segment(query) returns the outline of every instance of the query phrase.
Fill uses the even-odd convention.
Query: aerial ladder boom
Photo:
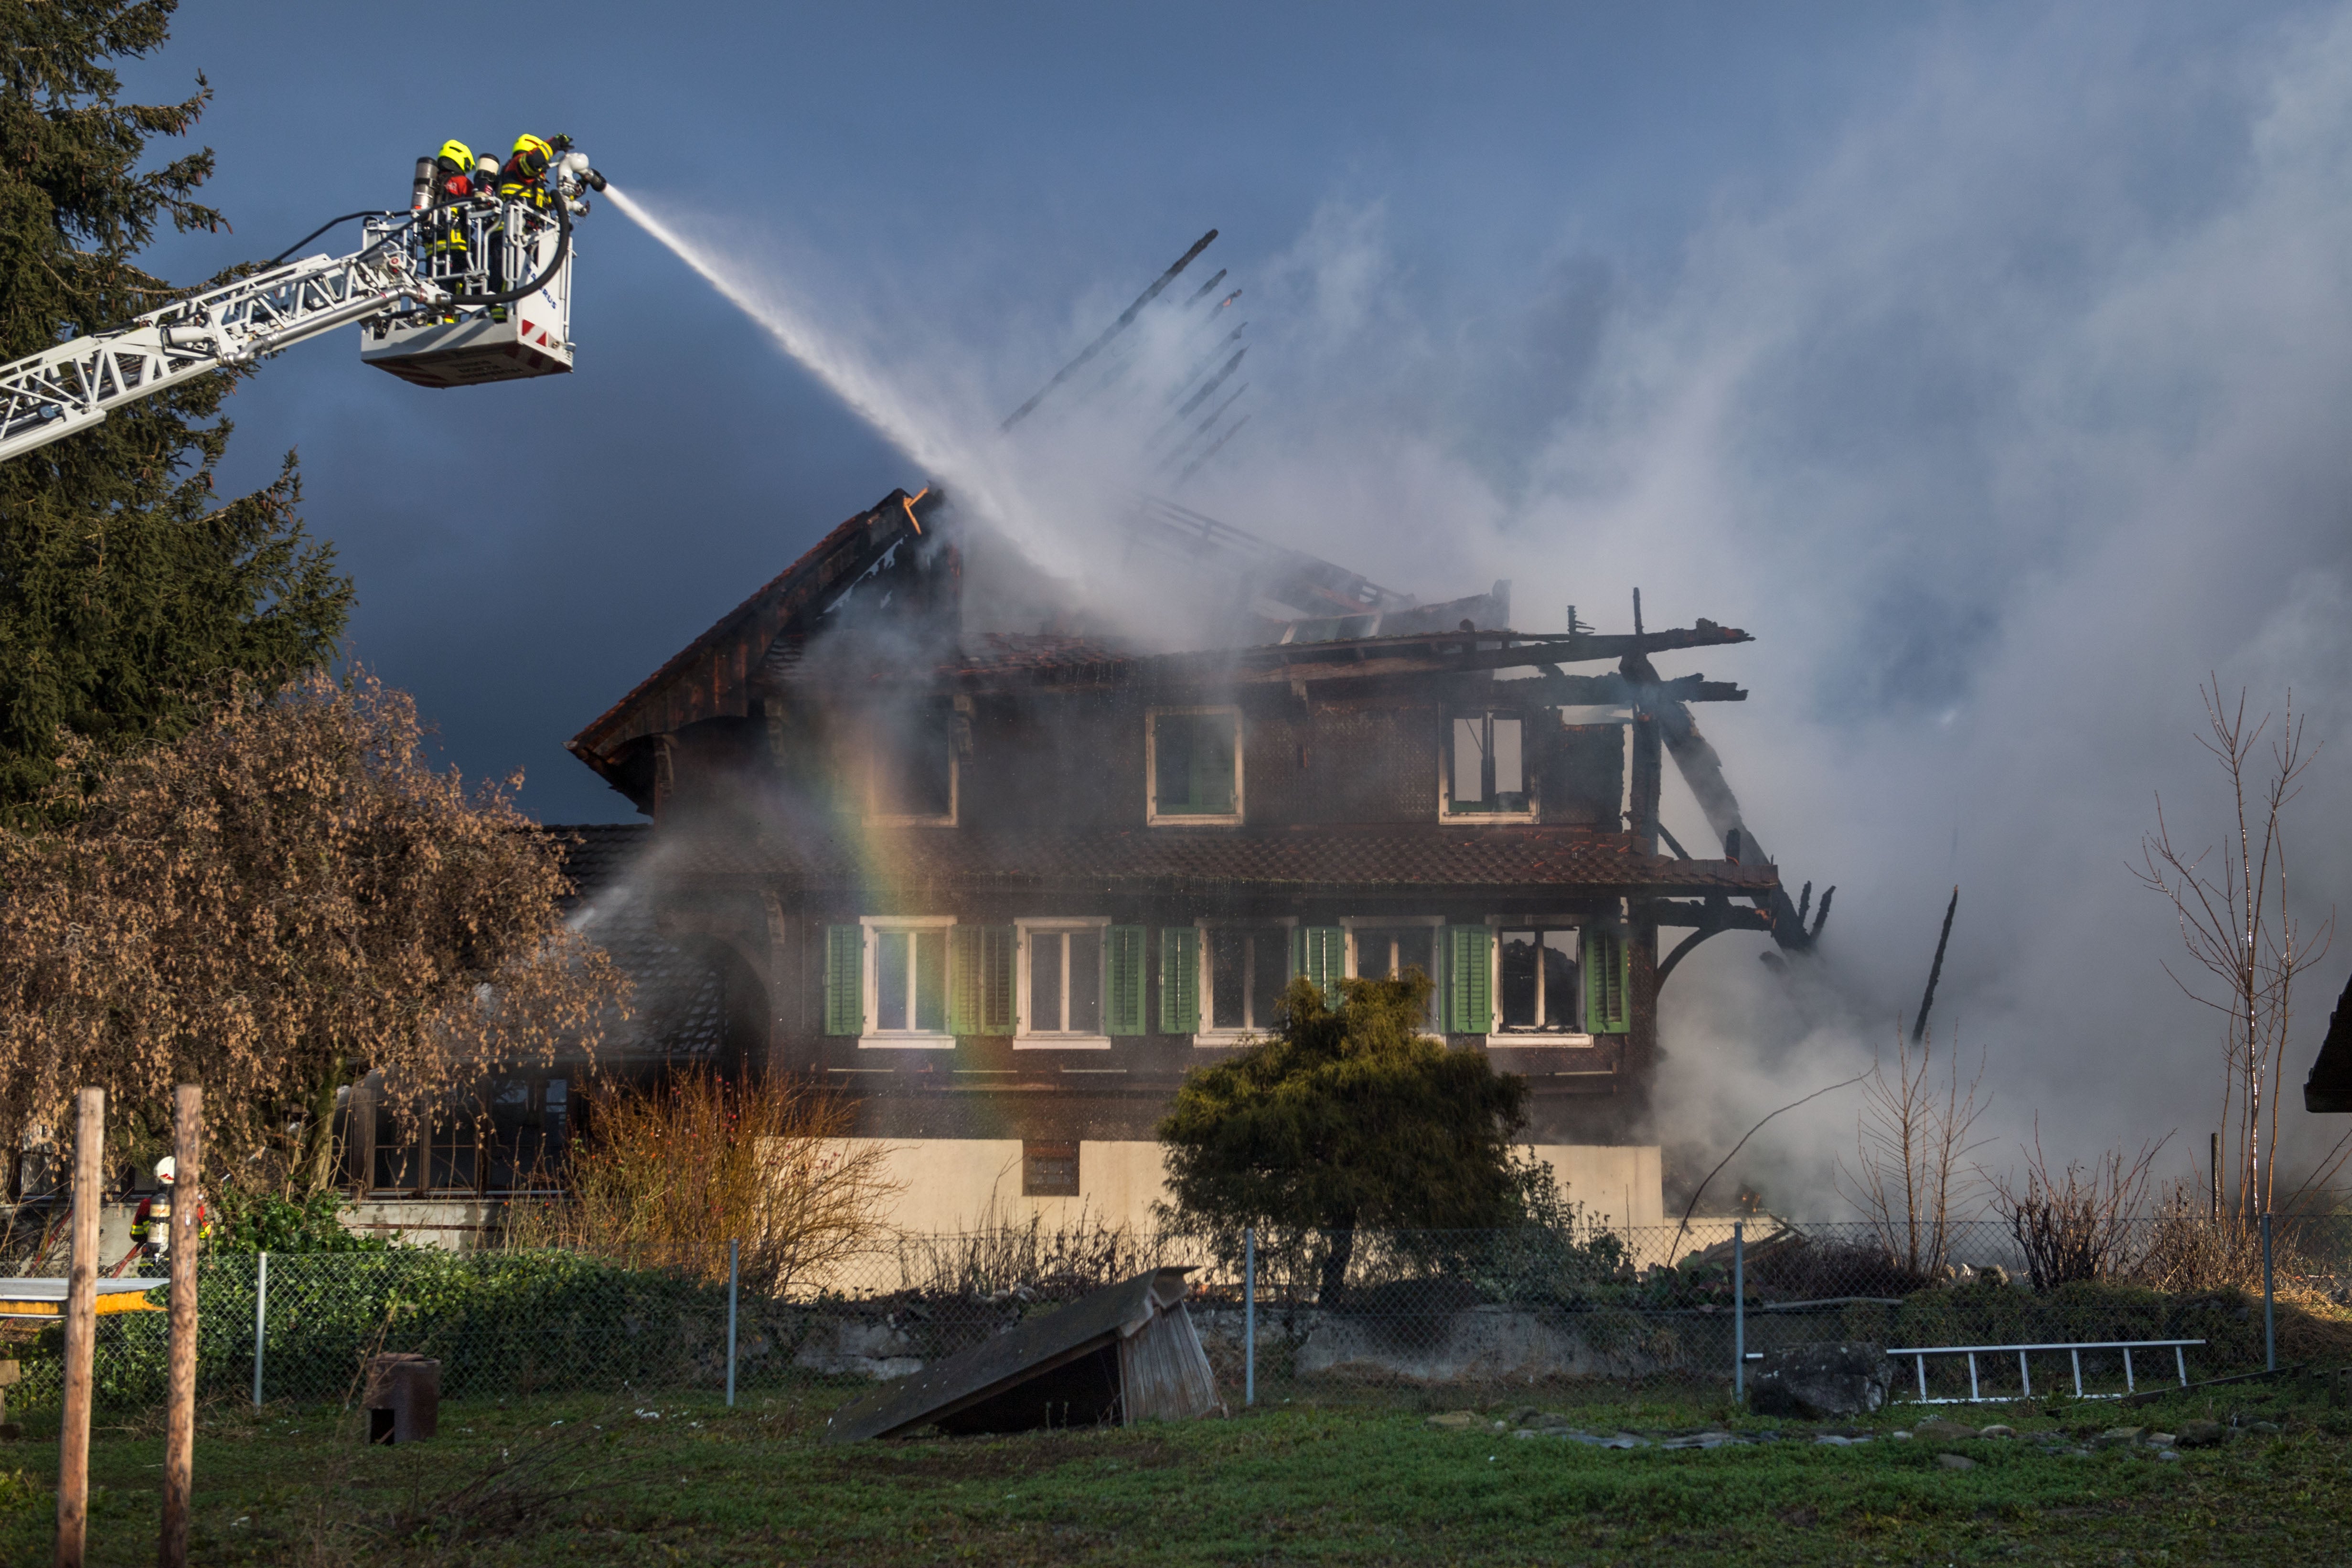
[[[0,462],[100,423],[114,408],[216,370],[248,365],[261,356],[408,302],[430,306],[442,290],[411,274],[404,249],[377,246],[343,257],[316,256],[262,272],[138,318],[123,329],[88,334],[0,368]]]
[[[341,256],[317,256],[277,266],[141,316],[124,327],[81,336],[0,367],[0,463],[97,424],[115,408],[215,371],[247,366],[261,357],[347,325],[364,322],[362,359],[423,385],[449,386],[565,371],[572,368],[569,316],[572,215],[587,212],[583,191],[604,185],[583,156],[569,152],[551,172],[551,199],[542,204],[484,197],[411,210],[369,217],[362,249]]]

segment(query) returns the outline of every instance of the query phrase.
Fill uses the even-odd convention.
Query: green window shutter
[[[1106,1026],[1108,1034],[1116,1036],[1139,1035],[1144,1032],[1145,1015],[1144,977],[1146,932],[1143,927],[1112,925],[1108,932],[1108,991]]]
[[[1587,1031],[1594,1034],[1627,1032],[1629,1026],[1629,947],[1622,936],[1590,925],[1583,929],[1581,947]]]
[[[1013,1007],[1014,930],[1010,926],[959,925],[952,929],[950,1032],[958,1036],[1001,1036],[1013,1032]]]
[[[1160,935],[1160,1032],[1189,1035],[1199,1031],[1199,930],[1192,926],[1162,928]]]
[[[826,929],[824,987],[824,1032],[831,1035],[857,1035],[863,1032],[862,963],[864,952],[864,931],[858,925],[830,925]]]
[[[1012,925],[984,927],[982,1033],[1003,1036],[1012,1035],[1015,1028],[1014,989],[1017,932]]]
[[[1346,940],[1343,927],[1299,927],[1293,940],[1294,975],[1303,975],[1322,990],[1328,1002],[1337,1006],[1341,997],[1340,980],[1344,977]]]
[[[1448,1033],[1485,1034],[1492,1030],[1491,967],[1492,931],[1485,925],[1447,927],[1444,1026]]]
[[[958,925],[950,930],[950,1002],[949,1032],[959,1037],[978,1035],[983,1031],[980,1029],[982,988],[981,950],[982,926]]]

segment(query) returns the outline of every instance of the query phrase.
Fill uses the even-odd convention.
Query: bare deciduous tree
[[[300,1194],[331,1186],[337,1163],[331,1127],[337,1089],[382,1069],[395,1113],[412,1126],[433,1097],[504,1064],[550,1061],[560,1044],[591,1047],[624,1001],[626,985],[604,955],[565,928],[558,901],[565,887],[556,850],[511,804],[512,780],[471,790],[428,762],[413,700],[361,673],[343,685],[318,673],[278,694],[239,687],[180,740],[97,771],[88,752],[68,747],[48,831],[0,831],[0,1147],[17,1152],[70,1124],[66,1102],[79,1085],[100,1085],[121,1113],[109,1137],[136,1153],[159,1145],[173,1085],[192,1081],[205,1087],[210,1166],[228,1179]]]
[[[2293,1015],[2292,989],[2296,975],[2324,956],[2333,939],[2333,912],[2306,940],[2289,909],[2285,814],[2315,756],[2302,752],[2303,727],[2289,700],[2269,747],[2269,765],[2256,779],[2260,748],[2274,716],[2248,719],[2245,693],[2226,701],[2215,677],[2200,687],[2208,731],[2198,738],[2227,778],[2234,820],[2220,844],[2220,866],[2212,869],[2213,845],[2191,851],[2175,843],[2159,796],[2155,832],[2143,837],[2143,858],[2134,875],[2173,904],[2189,958],[2204,976],[2185,976],[2168,963],[2166,972],[2189,998],[2226,1019],[2221,1121],[2236,1181],[2235,1194],[2216,1194],[2216,1205],[2244,1219],[2274,1207],[2279,1087]],[[2304,1184],[2305,1189],[2331,1174],[2325,1167]]]
[[[1836,1184],[1873,1228],[1887,1255],[1918,1277],[1934,1276],[1946,1265],[1951,1227],[1972,1216],[1976,1178],[1966,1165],[1967,1155],[1984,1140],[1970,1141],[1971,1128],[1987,1108],[1978,1103],[1982,1068],[1964,1092],[1958,1083],[1957,1061],[1948,1063],[1940,1083],[1932,1071],[1933,1035],[1924,1035],[1916,1051],[1898,1028],[1896,1073],[1890,1079],[1880,1059],[1864,1080],[1863,1110],[1858,1113],[1856,1168],[1838,1163]]]

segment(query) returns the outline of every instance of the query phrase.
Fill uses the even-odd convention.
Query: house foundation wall
[[[1047,1228],[1100,1224],[1150,1229],[1153,1204],[1167,1197],[1162,1146],[1151,1141],[1078,1141],[1079,1190],[1076,1196],[1024,1196],[1022,1143],[1018,1138],[843,1139],[846,1148],[882,1146],[886,1178],[898,1187],[882,1211],[886,1228],[904,1235],[952,1234],[1038,1219]],[[1654,1145],[1536,1145],[1535,1155],[1551,1166],[1566,1199],[1581,1207],[1586,1220],[1612,1226],[1650,1227],[1664,1222],[1661,1150]]]

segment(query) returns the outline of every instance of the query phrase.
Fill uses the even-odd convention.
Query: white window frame
[[[1295,940],[1295,929],[1302,923],[1298,916],[1283,916],[1250,921],[1199,919],[1195,921],[1197,958],[1196,991],[1202,1027],[1192,1037],[1195,1048],[1230,1048],[1244,1041],[1264,1038],[1272,1027],[1271,1022],[1237,1029],[1213,1028],[1214,1010],[1211,934],[1216,928],[1279,928],[1285,932],[1285,951],[1287,956]],[[1245,1009],[1249,993],[1246,975],[1244,992]]]
[[[960,803],[961,762],[951,718],[947,747],[949,766],[949,808],[945,815],[919,815],[887,813],[880,810],[880,776],[885,761],[880,737],[869,736],[865,747],[865,779],[864,800],[865,816],[869,822],[882,826],[957,826]]]
[[[1531,757],[1534,748],[1530,743],[1538,719],[1524,711],[1510,712],[1500,706],[1478,706],[1477,715],[1516,717],[1521,724],[1521,769],[1527,804],[1524,810],[1513,812],[1491,811],[1454,811],[1452,791],[1454,726],[1456,721],[1472,716],[1449,706],[1445,708],[1437,756],[1438,778],[1438,820],[1450,825],[1526,824],[1538,821],[1539,804]],[[1558,710],[1538,708],[1537,714],[1554,713]]]
[[[1107,1018],[1109,1004],[1108,929],[1112,923],[1108,915],[1016,919],[1015,1032],[1012,1048],[1017,1051],[1062,1050],[1108,1051],[1113,1044],[1108,1033],[1041,1032],[1034,1030],[1030,1013],[1032,936],[1038,934],[1062,934],[1090,929],[1098,932],[1097,951],[1101,1007]],[[1066,964],[1064,972],[1064,1016],[1067,1015],[1068,974]]]
[[[1588,1032],[1554,1033],[1536,1030],[1506,1030],[1503,1026],[1504,1001],[1501,992],[1500,961],[1502,950],[1501,933],[1505,929],[1574,931],[1578,936],[1577,956],[1580,988],[1584,984],[1582,930],[1598,916],[1549,915],[1528,916],[1488,916],[1491,932],[1489,944],[1491,1018],[1493,1027],[1485,1039],[1489,1049],[1589,1049],[1597,1046],[1599,1038]]]
[[[951,1032],[910,1030],[885,1031],[878,1027],[879,940],[884,932],[947,932],[957,923],[953,916],[864,916],[859,920],[865,935],[862,947],[861,1001],[869,1027],[858,1039],[858,1049],[954,1050],[955,1039]],[[943,1024],[952,1022],[953,991],[953,939],[948,935],[943,976],[945,1011]],[[915,972],[910,955],[909,985],[913,985]],[[914,1012],[910,997],[909,1016]]]
[[[1423,1038],[1443,1039],[1445,996],[1445,968],[1449,960],[1444,933],[1448,922],[1445,916],[1382,916],[1342,917],[1339,924],[1346,933],[1344,972],[1350,978],[1363,978],[1359,965],[1357,931],[1359,927],[1370,929],[1395,929],[1402,927],[1429,927],[1432,931],[1432,1018]]]
[[[1192,706],[1148,707],[1146,711],[1145,784],[1147,826],[1239,826],[1245,817],[1244,780],[1245,775],[1244,758],[1246,729],[1240,707],[1233,704]],[[1158,723],[1162,716],[1230,716],[1234,727],[1234,810],[1224,814],[1161,813],[1157,794],[1158,774],[1156,760]]]

